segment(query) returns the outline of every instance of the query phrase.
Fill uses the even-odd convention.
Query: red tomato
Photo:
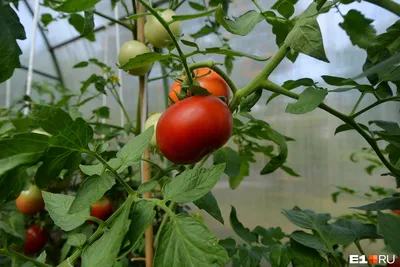
[[[206,75],[206,76],[195,79],[200,85],[202,87],[208,90],[211,94],[211,95],[219,97],[220,96],[224,96],[226,99],[226,103],[229,103],[230,94],[230,90],[228,85],[222,77],[218,74],[212,70],[208,68],[199,68],[194,71],[197,76],[201,76]],[[181,90],[181,86],[179,82],[174,82],[170,89],[169,96],[176,104],[179,100],[175,93],[180,94]]]
[[[98,201],[94,204],[92,206],[91,212],[91,216],[96,217],[102,220],[106,220],[112,213],[112,206],[110,201],[106,198],[102,198],[102,199]]]
[[[400,216],[400,210],[392,210],[392,212]]]
[[[31,185],[28,190],[24,191],[22,191],[16,200],[16,206],[21,213],[30,215],[42,211],[44,208],[45,204],[42,197],[42,191],[34,185]]]
[[[156,139],[160,150],[167,159],[177,164],[189,164],[196,163],[208,154],[221,147],[228,141],[232,133],[233,122],[232,118],[232,114],[228,106],[219,98],[212,96],[193,96],[178,102],[167,109],[159,119],[156,130]]]
[[[47,241],[47,232],[43,229],[36,225],[33,225],[26,229],[26,237],[24,249],[24,253],[28,255],[33,254],[40,252],[45,245]]]
[[[394,263],[389,263],[388,262],[387,267],[391,266],[389,267],[400,267],[400,259],[398,258],[396,258]]]

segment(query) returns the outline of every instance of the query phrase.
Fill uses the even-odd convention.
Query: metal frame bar
[[[51,48],[50,42],[49,41],[43,29],[39,23],[38,26],[38,27],[41,34],[44,40],[52,58],[54,65],[56,69],[57,74],[59,78],[56,80],[59,80],[62,85],[64,86],[64,83],[60,67],[56,56],[54,52]],[[32,9],[27,0],[23,0],[33,18],[34,14],[33,9]],[[35,72],[39,74],[41,74],[37,71],[33,71]],[[49,77],[46,74],[42,76],[46,76]]]
[[[33,69],[33,73],[38,74],[45,77],[55,80],[59,81],[61,82],[59,77],[53,75],[37,70]],[[29,68],[25,66],[21,66],[20,69],[25,70],[27,71],[28,69]]]

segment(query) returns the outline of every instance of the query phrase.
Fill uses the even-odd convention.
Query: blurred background
[[[296,205],[303,209],[311,209],[317,212],[329,212],[336,216],[350,213],[349,207],[366,203],[366,200],[343,196],[336,204],[332,202],[330,194],[336,190],[334,186],[343,186],[353,188],[365,192],[371,184],[394,188],[396,183],[390,176],[380,177],[385,169],[376,169],[369,176],[364,169],[368,164],[364,161],[357,163],[350,162],[350,154],[368,145],[357,133],[350,131],[334,135],[334,131],[342,122],[320,109],[300,116],[284,113],[286,105],[294,100],[280,96],[267,105],[265,105],[270,93],[265,91],[261,100],[253,109],[254,116],[265,120],[282,133],[297,140],[290,142],[288,164],[302,177],[293,177],[280,170],[266,176],[260,176],[260,171],[268,159],[260,156],[251,167],[250,176],[245,178],[241,185],[235,190],[229,188],[228,178],[224,177],[212,191],[218,201],[226,223],[222,225],[204,213],[206,224],[221,238],[234,235],[229,224],[229,213],[232,205],[236,207],[240,221],[247,227],[253,229],[257,224],[265,227],[280,226],[286,232],[292,232],[295,228],[281,213],[281,209],[291,209]],[[99,73],[99,68],[90,66],[83,69],[73,69],[74,64],[92,58],[96,58],[117,69],[117,37],[121,45],[132,38],[131,32],[119,26],[119,36],[115,25],[108,26],[108,20],[95,15],[95,27],[102,29],[96,32],[96,42],[91,42],[79,37],[79,33],[64,19],[59,18],[48,25],[43,34],[38,30],[36,39],[33,81],[55,83],[60,82],[60,74],[65,87],[78,92],[82,81],[86,80],[92,73]],[[331,75],[351,78],[359,74],[366,57],[365,51],[353,46],[347,35],[338,25],[343,19],[333,8],[329,14],[322,14],[318,19],[323,36],[325,49],[330,64],[322,62],[301,54],[295,63],[285,59],[272,75],[271,80],[279,84],[287,80],[308,77],[324,85],[321,75]],[[277,50],[271,26],[261,21],[249,35],[240,38],[224,31],[224,36],[230,39],[232,49],[264,57],[274,54]],[[359,9],[366,17],[374,20],[373,25],[379,35],[397,19],[395,15],[368,3],[357,3],[342,5],[339,10],[345,15],[349,9]],[[19,68],[9,82],[0,84],[0,105],[20,99],[25,94],[27,71]],[[232,78],[239,88],[247,84],[261,69],[265,64],[245,58],[237,58],[234,62]],[[20,1],[18,14],[27,33],[27,39],[18,42],[23,52],[20,63],[27,68],[32,36],[32,15],[26,3],[33,7],[34,1]],[[122,78],[124,102],[131,117],[135,118],[138,93],[138,78],[123,73]],[[391,103],[379,107],[361,116],[359,121],[366,123],[370,120],[388,120],[400,122],[399,103]],[[359,92],[354,90],[338,94],[330,93],[324,102],[344,113],[349,113],[359,96]],[[165,98],[162,81],[158,80],[150,83],[148,88],[149,104],[149,112],[162,112],[165,108]],[[238,16],[251,9],[256,9],[249,0],[235,0],[229,6],[229,15]],[[183,22],[183,31],[187,40],[193,40],[190,36],[204,26],[203,19]],[[110,107],[111,117],[107,122],[120,125],[120,111],[113,99],[109,97],[106,105]],[[220,46],[219,38],[213,34],[196,40],[200,48]],[[114,17],[110,1],[102,1],[95,6],[97,10],[109,16]],[[102,97],[80,110],[90,116],[93,109],[102,105]],[[196,61],[214,60],[223,63],[223,56],[195,56]],[[296,4],[296,14],[300,13],[312,2],[303,0]],[[369,245],[363,244],[367,254],[378,253],[379,244]],[[160,66],[155,64],[149,78],[161,76]],[[177,13],[192,13],[196,12],[185,4],[178,9]],[[365,107],[374,101],[369,94],[362,102],[359,108]],[[274,1],[264,0],[261,4],[266,11],[273,5]],[[57,13],[40,6],[40,14],[48,13],[55,17]],[[122,7],[118,6],[120,18],[126,15]],[[38,96],[34,91],[31,97],[35,100]],[[55,62],[60,66],[58,72]],[[358,252],[350,248],[349,252]],[[6,94],[8,88],[10,93]]]

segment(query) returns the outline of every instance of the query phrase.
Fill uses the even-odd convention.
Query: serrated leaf
[[[218,181],[222,174],[225,168],[225,164],[218,164],[220,165],[213,166],[209,168],[191,169],[185,171],[163,186],[164,199],[173,201],[179,203],[191,202],[196,200],[202,197],[208,193],[214,186]]]
[[[280,245],[274,245],[268,248],[269,256],[271,263],[272,267],[287,267],[289,264],[292,258],[289,247],[285,245],[286,246]]]
[[[367,211],[371,211],[388,210],[388,209],[395,210],[400,210],[400,197],[388,197],[390,198],[385,198],[381,200],[379,200],[373,203],[361,206],[353,207],[351,208],[355,209]]]
[[[367,49],[368,47],[373,46],[376,42],[376,32],[374,28],[371,24],[373,20],[365,18],[365,16],[361,12],[352,9],[343,17],[345,22],[339,23],[340,27],[345,30],[349,37],[353,45],[356,45],[363,49]]]
[[[49,141],[49,137],[45,135],[33,133],[21,133],[13,136],[13,138],[0,140],[0,176],[11,170],[19,166],[33,164],[39,161],[43,155],[48,146]]]
[[[231,205],[230,219],[230,223],[235,233],[242,239],[250,244],[253,243],[257,242],[257,236],[252,232],[251,232],[249,228],[244,227],[242,223],[238,220],[236,213],[236,209],[232,206]]]
[[[115,179],[113,175],[109,172],[105,172],[100,176],[94,175],[84,180],[76,195],[74,200],[68,212],[68,213],[72,214],[77,213],[88,208],[97,201],[101,199],[106,192],[111,189],[114,184],[115,186]]]
[[[265,227],[257,226],[252,232],[256,234],[261,237],[261,243],[264,245],[268,246],[276,244],[280,244],[282,239],[286,237],[285,232],[284,234],[282,230],[279,226],[275,228],[273,227],[267,229],[263,228]]]
[[[292,257],[292,262],[294,266],[299,267],[329,267],[328,263],[316,250],[309,248],[306,247],[292,240],[291,239],[290,246],[290,250]]]
[[[78,234],[74,234],[68,237],[67,242],[70,246],[78,247],[82,247],[85,243],[87,239],[86,235],[82,233],[76,233]]]
[[[193,203],[200,209],[204,210],[214,218],[223,224],[224,224],[224,220],[223,218],[219,207],[217,201],[211,192],[208,192],[206,195],[199,199],[194,201]]]
[[[304,246],[318,250],[324,251],[327,252],[331,252],[326,245],[324,241],[319,236],[306,233],[307,232],[300,231],[296,231],[289,235],[290,238],[303,245]]]
[[[58,194],[43,191],[42,195],[45,202],[45,207],[55,224],[65,231],[70,231],[81,225],[86,221],[90,214],[89,207],[77,213],[73,214],[69,214],[68,212],[75,198],[74,196]]]
[[[154,263],[154,267],[174,266],[178,261],[181,266],[205,266],[214,267],[225,266],[229,260],[228,254],[224,248],[218,244],[217,238],[206,228],[204,224],[189,215],[183,214],[179,214],[172,218],[165,226],[162,230],[157,248],[155,254]]]
[[[44,27],[46,27],[52,22],[56,20],[56,19],[53,18],[51,14],[47,13],[43,13],[45,14],[42,14],[40,20]]]
[[[248,11],[244,14],[237,18],[230,19],[226,18],[226,14],[222,7],[223,6],[219,6],[215,13],[215,18],[228,32],[239,35],[244,36],[251,32],[258,23],[265,19],[261,14],[256,11],[252,10]]]
[[[291,90],[297,88],[301,86],[312,86],[315,84],[313,80],[310,78],[300,78],[302,79],[294,80],[289,80],[285,81],[283,85],[281,86],[289,90]],[[268,99],[266,103],[267,104],[279,95],[278,93],[273,93]]]
[[[140,185],[138,189],[138,194],[144,194],[152,190],[158,183],[158,181],[156,180],[151,180],[147,182]]]
[[[376,41],[373,46],[368,47],[367,51],[368,57],[372,63],[376,63],[379,59],[380,55],[388,51],[392,55],[393,55],[400,50],[400,19],[388,28],[386,32],[377,36]]]
[[[361,222],[357,220],[353,220],[339,219],[334,224],[346,229],[351,232],[351,235],[354,236],[354,240],[370,239],[374,239],[381,238],[381,237],[377,232],[377,226],[373,224],[366,224]]]
[[[0,11],[0,23],[1,27],[0,36],[0,83],[4,82],[12,76],[14,72],[15,68],[19,68],[21,66],[20,63],[19,56],[23,53],[18,45],[17,40],[25,40],[26,36],[24,28],[20,21],[18,16],[10,5],[3,5],[2,3]]]
[[[260,266],[260,262],[262,257],[263,250],[259,247],[255,246],[250,248],[246,247],[241,247],[240,246],[238,256],[239,254],[239,259],[241,266],[256,267]]]
[[[379,212],[378,215],[378,221],[379,233],[383,236],[386,243],[392,252],[396,254],[398,257],[400,254],[400,244],[396,238],[400,232],[400,217],[393,214],[384,214]]]
[[[309,87],[306,89],[301,93],[299,98],[297,102],[293,103],[289,103],[286,108],[285,112],[293,114],[303,114],[312,111],[318,107],[322,102],[325,98],[327,94],[328,93],[326,89],[317,89],[313,87]]]
[[[123,204],[124,206],[121,212],[113,222],[110,228],[97,240],[82,253],[82,267],[105,267],[112,266],[114,263],[119,251],[120,251],[125,234],[127,233],[131,222],[128,217],[133,200],[133,198],[128,198],[128,200]]]
[[[168,54],[163,54],[155,52],[150,52],[138,55],[133,58],[129,59],[125,64],[119,66],[119,68],[125,70],[129,70],[133,68],[137,68],[146,65],[151,64],[155,62],[165,60],[171,58],[172,56]]]
[[[237,253],[238,249],[236,246],[236,241],[232,238],[227,238],[225,239],[219,240],[218,244],[222,246],[228,253],[228,256],[231,258]]]
[[[135,202],[133,210],[131,216],[132,220],[128,234],[128,236],[130,243],[130,248],[134,247],[140,241],[148,227],[151,225],[156,214],[156,212],[154,209],[154,203],[147,201],[145,199]]]
[[[224,147],[213,153],[214,160],[213,158],[213,164],[216,165],[220,164],[225,163],[225,168],[224,173],[228,175],[230,177],[235,177],[239,175],[240,169],[240,164],[241,160],[238,152],[229,147]]]
[[[315,229],[319,227],[321,225],[325,225],[331,219],[331,215],[327,213],[323,213],[319,214],[314,212],[310,210],[304,210],[295,209],[291,210],[284,210],[283,213],[292,223],[300,227],[307,229]]]
[[[262,137],[266,140],[269,140],[273,142],[278,146],[280,151],[278,155],[271,158],[269,162],[264,166],[260,173],[261,174],[263,175],[271,173],[283,165],[286,161],[288,154],[288,150],[286,141],[284,136],[283,136],[278,132],[267,126],[263,126],[263,131],[259,133],[261,137]]]
[[[319,25],[317,21],[317,17],[319,13],[317,10],[317,3],[313,1],[298,19],[295,24],[294,28],[290,31],[285,40],[285,44],[294,50],[298,52],[303,53],[310,56],[323,61],[329,63],[325,53],[322,36]]]

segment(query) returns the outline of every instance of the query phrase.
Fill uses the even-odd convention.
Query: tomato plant
[[[197,162],[210,153],[222,147],[229,139],[232,133],[233,124],[231,111],[226,104],[222,102],[219,98],[211,96],[192,96],[173,105],[165,111],[158,121],[156,132],[157,143],[160,150],[167,159],[177,164],[192,164]]]
[[[199,85],[207,90],[211,95],[219,97],[225,97],[225,102],[229,104],[230,94],[230,90],[228,85],[225,80],[214,71],[208,68],[200,68],[195,70],[196,77],[195,81],[199,83]],[[174,103],[179,101],[178,97],[181,92],[181,83],[176,81],[172,85],[169,92],[169,97]]]
[[[33,225],[26,229],[26,233],[24,251],[25,254],[30,255],[35,254],[41,251],[46,244],[47,240],[47,234],[45,230],[36,225]]]
[[[313,266],[334,267],[351,266],[349,254],[357,254],[365,259],[378,254],[399,257],[400,211],[400,123],[383,115],[376,120],[369,112],[388,105],[397,108],[400,101],[399,60],[400,4],[392,0],[376,0],[298,1],[278,0],[272,4],[255,0],[246,2],[247,10],[237,8],[238,3],[226,0],[180,1],[112,1],[106,13],[100,1],[54,0],[38,1],[33,9],[27,1],[2,0],[0,4],[0,82],[7,82],[6,105],[0,108],[0,266],[72,266],[95,267],[99,266],[194,267],[212,266],[259,267]],[[367,192],[339,184],[331,195],[333,203],[340,202],[343,195],[361,201],[342,214],[312,211],[306,207],[286,207],[284,203],[271,203],[283,209],[281,215],[265,209],[270,216],[283,216],[296,228],[293,232],[265,221],[249,222],[229,200],[219,207],[220,198],[213,189],[217,183],[235,190],[258,171],[261,177],[281,178],[295,186],[304,179],[291,153],[299,152],[289,142],[304,142],[296,130],[289,136],[286,128],[276,129],[277,118],[257,111],[278,97],[290,99],[275,106],[293,116],[322,111],[333,118],[329,123],[339,123],[334,132],[323,131],[326,140],[350,131],[361,140],[350,145],[363,145],[349,156],[351,161],[366,165],[363,170],[378,182],[388,180],[396,184],[395,188],[369,185]],[[317,78],[309,66],[301,65],[305,58],[328,64],[334,55],[325,52],[325,46],[337,46],[335,37],[325,38],[318,24],[324,19],[345,32],[354,49],[361,49],[365,56],[359,66],[346,66],[345,77],[327,74]],[[34,60],[36,43],[31,43],[25,95],[13,89],[14,102],[9,100],[11,89],[8,79],[20,79],[21,75],[13,75],[21,66],[21,41],[34,34],[27,34],[20,18],[23,3],[33,14],[33,25],[37,24],[54,63],[56,77],[39,70]],[[54,50],[82,38],[102,47],[111,40],[119,44],[119,34],[98,35],[99,31],[115,27],[116,34],[123,28],[125,40],[131,36],[106,63],[88,54],[84,61],[74,62],[73,71],[91,74],[81,81],[81,76],[64,75]],[[48,38],[54,30],[51,23],[70,23],[78,35],[74,38],[54,47]],[[289,73],[285,68],[291,64],[306,68],[312,77],[302,77],[300,71],[295,79],[283,80]],[[233,235],[222,238],[208,228],[211,217]],[[366,4],[387,13],[375,22],[366,16]],[[329,102],[338,94],[349,102],[356,98],[350,110]],[[115,110],[104,102],[98,106],[100,97],[113,100],[120,110],[120,124],[115,122]],[[164,98],[164,106],[155,106],[156,102],[148,93],[151,89]],[[123,88],[137,92],[132,102],[123,98]],[[343,157],[330,151],[321,155],[313,154],[313,159]],[[60,82],[37,82],[34,73]],[[248,39],[254,31],[263,32],[265,39]],[[122,70],[136,77],[129,76],[128,83],[122,83]],[[238,191],[233,191],[236,202],[246,203]],[[234,50],[240,42],[246,43],[246,51]],[[275,40],[277,47],[268,47],[266,38]],[[395,263],[377,262],[381,266],[397,266],[398,258]],[[376,251],[371,251],[368,242],[378,244]],[[148,108],[161,112],[148,117]],[[308,163],[316,168],[323,168],[316,161]],[[384,30],[384,18],[391,23]],[[318,195],[311,201],[322,202]],[[376,264],[374,256],[367,264]],[[126,13],[118,19],[121,9]],[[163,90],[156,81],[162,81]]]
[[[31,215],[39,212],[43,210],[45,205],[44,200],[43,202],[42,194],[41,190],[36,187],[35,185],[31,185],[27,190],[22,191],[15,201],[16,205],[16,206],[21,213]]]

